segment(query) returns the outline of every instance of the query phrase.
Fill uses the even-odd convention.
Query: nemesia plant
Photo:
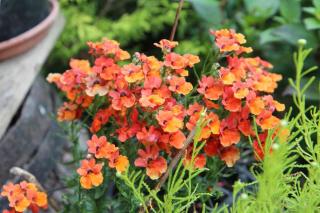
[[[240,157],[240,151],[237,145],[241,140],[248,145],[248,137],[253,138],[258,134],[252,145],[257,159],[262,159],[264,155],[265,140],[269,130],[277,131],[280,121],[273,112],[285,110],[284,105],[273,99],[272,95],[282,75],[271,73],[272,65],[258,57],[245,57],[244,54],[252,52],[252,48],[243,46],[246,42],[245,37],[241,34],[229,29],[224,29],[210,32],[214,37],[219,56],[219,65],[200,72],[195,70],[195,65],[201,61],[198,56],[190,54],[179,54],[173,51],[179,42],[164,39],[154,45],[162,51],[162,59],[136,52],[131,57],[128,52],[120,48],[120,44],[113,40],[105,39],[100,42],[88,42],[89,52],[93,59],[92,64],[87,60],[70,59],[70,69],[62,73],[49,74],[47,80],[51,83],[55,83],[58,88],[66,94],[67,100],[58,111],[58,120],[69,122],[76,120],[85,120],[93,137],[88,142],[87,158],[81,161],[81,167],[77,170],[82,188],[87,190],[100,186],[104,181],[105,171],[112,171],[103,168],[115,169],[119,175],[128,173],[129,164],[133,171],[139,171],[143,167],[147,176],[156,182],[161,178],[156,189],[160,189],[178,162],[181,155],[183,165],[188,169],[204,169],[207,159],[215,156],[221,159],[228,167],[232,167]],[[122,144],[129,144],[129,150],[122,150],[127,153],[133,150],[137,151],[129,156],[121,155]],[[188,81],[190,72],[194,72],[199,84],[193,84]],[[195,146],[193,142],[195,134],[200,145]],[[202,127],[196,131],[197,125]]]
[[[130,58],[129,53],[121,49],[116,41],[106,39],[97,43],[89,42],[90,54],[95,57],[93,67],[88,61],[72,59],[70,63],[71,68],[62,74],[52,74],[48,75],[48,81],[56,84],[66,95],[68,100],[58,111],[58,121],[70,121],[81,118],[85,111],[90,111],[91,107],[99,104],[95,113],[90,115],[92,119],[90,130],[93,135],[92,139],[88,141],[88,152],[96,159],[108,159],[110,168],[114,168],[118,161],[122,163],[123,168],[127,168],[128,162],[126,157],[120,155],[117,146],[109,142],[107,138],[117,139],[119,143],[128,143],[132,140],[136,140],[135,146],[139,147],[136,158],[133,164],[137,167],[144,167],[148,176],[152,179],[158,179],[167,169],[167,162],[177,151],[183,147],[186,137],[195,126],[202,110],[207,109],[205,118],[208,122],[201,131],[200,140],[205,143],[204,152],[197,156],[199,160],[199,167],[205,167],[206,157],[219,156],[230,167],[239,159],[239,151],[235,145],[240,142],[241,136],[247,137],[255,135],[252,127],[253,115],[261,131],[260,138],[263,146],[263,135],[268,130],[277,127],[279,123],[279,119],[273,115],[274,111],[284,111],[284,105],[275,100],[267,93],[273,93],[281,76],[267,71],[273,66],[259,57],[251,58],[241,56],[241,54],[252,52],[251,48],[242,46],[245,42],[244,36],[231,30],[224,29],[210,32],[215,36],[215,42],[222,56],[226,61],[226,65],[201,73],[199,85],[195,87],[186,79],[189,74],[189,68],[193,68],[200,60],[197,56],[190,54],[181,55],[172,51],[179,43],[163,39],[154,46],[161,48],[163,59],[159,60],[153,56],[147,56],[142,53],[135,53],[130,63],[124,62]],[[106,127],[115,130],[107,136],[103,134]],[[255,141],[253,146],[259,154],[260,148]],[[184,157],[187,162],[188,156],[188,151]]]
[[[28,208],[32,213],[36,213],[40,211],[40,209],[46,209],[48,204],[47,197],[46,193],[43,192],[39,190],[35,184],[24,181],[23,181],[18,184],[14,184],[10,182],[3,186],[2,193],[1,191],[1,196],[5,197],[8,199],[10,208],[9,210],[3,210],[3,213],[18,213],[26,211]]]

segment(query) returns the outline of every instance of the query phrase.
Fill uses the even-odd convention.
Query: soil
[[[40,23],[44,19],[48,16],[50,3],[46,0],[0,0],[0,42],[7,40],[16,36],[30,29]]]

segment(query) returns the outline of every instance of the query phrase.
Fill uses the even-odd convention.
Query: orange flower
[[[1,194],[1,196],[5,197],[9,197],[13,195],[15,192],[19,192],[20,190],[20,189],[19,185],[16,185],[10,182],[8,183],[7,184],[3,186]]]
[[[177,132],[178,130],[183,128],[183,119],[180,118],[174,115],[175,114],[171,111],[160,110],[156,116],[156,118],[159,124],[165,132],[172,133]]]
[[[47,207],[47,196],[44,192],[40,192],[35,184],[26,182],[27,181],[23,181],[18,184],[9,183],[3,186],[3,190],[1,194],[1,196],[7,197],[9,202],[9,205],[12,209],[6,212],[24,212],[28,208],[34,212],[38,212],[40,207],[41,208],[46,209]]]
[[[210,121],[209,122],[207,126],[209,127],[212,134],[219,134],[220,128],[220,122],[219,118],[215,113],[211,112],[206,117],[206,119]]]
[[[223,130],[220,136],[220,142],[222,146],[227,147],[232,145],[233,144],[237,144],[240,140],[240,134],[238,130],[234,129],[226,129],[224,130]]]
[[[242,99],[246,97],[249,93],[249,91],[248,84],[243,82],[238,82],[234,83],[232,88],[234,93],[234,97],[238,99]]]
[[[27,198],[32,204],[37,206],[39,207],[46,208],[47,206],[47,197],[46,193],[37,191],[38,190],[31,189],[33,190],[27,190]]]
[[[172,41],[165,39],[161,39],[159,43],[154,43],[155,46],[161,48],[164,53],[168,53],[169,52],[175,47],[178,45],[178,42],[174,41]]]
[[[166,171],[167,165],[165,155],[172,156],[176,150],[182,148],[186,139],[185,135],[195,127],[200,117],[200,113],[206,107],[208,112],[205,118],[207,122],[201,131],[200,138],[205,144],[204,153],[195,157],[194,168],[203,168],[206,163],[206,156],[213,156],[217,155],[231,167],[239,157],[239,151],[235,146],[243,136],[253,136],[252,120],[254,115],[259,129],[266,130],[276,128],[275,132],[281,133],[278,129],[280,120],[273,115],[274,111],[283,111],[286,106],[274,100],[271,95],[264,94],[274,92],[281,75],[268,72],[273,66],[259,57],[251,58],[240,57],[238,54],[252,52],[251,48],[242,46],[246,41],[243,35],[231,30],[224,29],[211,32],[215,37],[216,44],[225,59],[220,65],[217,71],[213,69],[209,76],[202,76],[196,92],[191,83],[187,82],[185,77],[189,74],[188,68],[194,67],[200,60],[198,56],[189,54],[182,55],[172,51],[179,43],[163,39],[156,46],[162,49],[163,55],[162,60],[140,53],[135,53],[131,63],[119,62],[130,58],[128,52],[122,50],[116,41],[105,39],[98,43],[88,42],[89,52],[93,57],[94,64],[92,68],[88,61],[74,59],[70,61],[70,69],[61,74],[52,74],[48,76],[48,81],[56,84],[59,89],[65,93],[68,100],[59,110],[57,118],[61,121],[68,121],[80,118],[83,113],[88,107],[94,113],[89,119],[93,121],[89,130],[93,133],[100,133],[108,127],[112,130],[111,137],[115,137],[123,143],[131,139],[145,148],[138,151],[138,157],[135,161],[135,166],[146,168],[146,173],[152,179],[157,179]],[[109,167],[124,173],[129,167],[128,157],[120,155],[118,147],[108,142],[106,137],[93,135],[88,142],[88,153],[94,156],[94,159],[107,159]],[[94,162],[89,165],[89,161],[79,169],[81,176],[80,181],[84,188],[91,188],[100,184],[103,180],[101,169],[102,165]],[[192,144],[187,149],[184,164],[190,161]],[[285,131],[279,140],[286,141]],[[184,108],[193,101],[187,110]],[[97,165],[96,172],[91,170]],[[15,202],[23,201],[22,197]],[[34,208],[32,204],[27,208]]]
[[[199,57],[195,55],[190,54],[186,54],[182,56],[186,59],[187,66],[189,67],[193,67],[195,63],[196,64],[200,62],[200,61]]]
[[[163,64],[157,58],[153,56],[148,56],[150,57],[146,57],[146,58],[143,62],[143,70],[147,77],[160,77],[160,69],[161,69]]]
[[[236,79],[235,75],[230,71],[230,69],[222,67],[221,67],[219,71],[220,77],[224,85],[232,85],[233,83]]]
[[[174,133],[169,136],[169,141],[170,145],[171,145],[177,149],[181,149],[183,146],[186,139],[186,138],[182,131],[178,131]]]
[[[223,160],[226,164],[228,167],[232,167],[236,162],[236,161],[240,159],[240,153],[238,149],[234,146],[229,146],[231,147],[227,147],[221,150],[220,156],[221,160]]]
[[[92,54],[100,56],[106,56],[114,58],[115,61],[124,60],[131,58],[128,52],[123,50],[119,47],[119,43],[113,40],[106,39],[105,38],[103,42],[92,43],[94,42],[89,42],[87,43],[89,47],[89,53]]]
[[[84,72],[88,74],[91,73],[91,68],[90,64],[88,60],[81,60],[75,59],[71,59],[69,64],[71,68],[75,69],[79,69]]]
[[[124,108],[131,108],[135,103],[135,97],[132,93],[131,91],[127,90],[122,90],[118,91],[113,91],[109,92],[109,95],[112,99],[112,105],[113,109],[117,110],[121,110]]]
[[[88,152],[92,154],[97,158],[99,159],[102,158],[110,159],[114,154],[118,152],[118,148],[115,145],[108,142],[107,143],[107,138],[104,136],[102,136],[98,138],[97,135],[93,135],[91,139],[87,141],[88,148]]]
[[[146,78],[144,82],[144,86],[143,84],[144,89],[149,89],[160,88],[162,83],[162,81],[161,77],[157,76],[150,76]]]
[[[14,210],[16,209],[12,209],[8,210],[6,209],[1,212],[3,213],[18,213]]]
[[[153,160],[150,160],[147,167],[146,168],[146,174],[151,178],[149,179],[155,180],[160,178],[162,174],[164,174],[166,172],[167,168],[167,161],[161,156]]]
[[[194,166],[193,164],[194,169],[200,169],[204,168],[204,167],[206,164],[206,158],[204,154],[200,154],[196,156],[195,155],[194,162]],[[183,162],[184,166],[188,168],[188,167],[190,168],[191,164],[190,166],[191,157],[192,157],[191,153],[187,155],[186,155]]]
[[[31,202],[22,194],[16,194],[16,195],[11,197],[9,200],[9,206],[14,208],[15,210],[15,211],[19,212],[23,212],[30,206]]]
[[[99,76],[102,80],[109,81],[114,79],[119,72],[120,74],[121,69],[114,61],[112,58],[110,58],[102,56],[102,57],[97,58],[95,61],[95,66],[93,66],[92,70],[99,75]]]
[[[262,98],[260,97],[254,97],[256,98],[248,99],[247,100],[247,104],[250,110],[250,112],[254,115],[258,115],[264,111],[265,109],[265,104]]]
[[[164,65],[173,69],[184,69],[188,64],[188,62],[186,58],[176,53],[172,53],[174,52],[167,54],[165,57]]]
[[[167,168],[167,163],[165,159],[163,157],[159,156],[159,150],[158,146],[152,145],[154,146],[148,146],[147,145],[146,150],[139,149],[138,152],[139,158],[136,159],[134,163],[136,167],[144,167],[146,168],[146,172],[149,177],[154,180],[159,178],[162,174],[166,172]]]
[[[207,156],[215,156],[219,154],[221,148],[222,148],[220,143],[219,140],[219,139],[212,137],[214,138],[209,138],[206,143],[204,149],[205,152]]]
[[[251,126],[251,124],[250,120],[241,120],[240,122],[239,120],[238,128],[241,132],[243,135],[247,136],[254,135],[254,132]]]
[[[192,84],[188,82],[187,83],[184,77],[182,77],[172,76],[169,80],[170,85],[169,88],[172,92],[177,92],[175,93],[186,95],[190,93],[193,88]]]
[[[208,139],[211,135],[212,134],[219,134],[220,126],[220,122],[218,117],[215,113],[211,112],[206,116],[206,120],[208,120],[209,121],[207,125],[202,128],[199,140]],[[195,126],[197,121],[193,121],[194,126]],[[197,120],[199,119],[198,117]],[[189,122],[190,124],[190,121]]]
[[[81,117],[82,111],[78,106],[78,105],[66,102],[65,102],[63,106],[58,109],[57,118],[58,121],[71,121],[77,119]]]
[[[272,115],[268,112],[263,112],[265,113],[261,113],[257,118],[257,123],[262,129],[263,130],[272,129],[280,125],[280,119]]]
[[[99,131],[104,124],[108,123],[110,117],[113,115],[114,111],[112,107],[109,107],[105,109],[100,109],[95,115],[93,119],[93,121],[91,125],[90,130],[93,133],[95,133]]]
[[[188,111],[187,109],[187,113],[190,117],[189,120],[186,124],[187,129],[191,131],[196,125],[200,117],[200,113],[203,109],[204,107],[197,103],[193,103],[195,104],[190,105]]]
[[[234,95],[233,91],[231,87],[226,87],[223,96],[222,103],[226,110],[227,110],[231,112],[237,112],[241,110],[241,104],[242,104],[240,99],[234,97]]]
[[[271,76],[267,75],[259,75],[259,78],[254,83],[254,88],[258,91],[270,93],[273,93],[276,88],[277,88],[277,84]]]
[[[116,132],[118,135],[118,140],[122,142],[124,142],[133,137],[141,130],[141,124],[138,119],[139,112],[138,111],[136,108],[132,109],[130,114],[129,117],[124,116],[124,118],[122,114],[123,121],[121,118],[121,120],[117,119],[117,124],[120,126],[117,130],[116,128]],[[123,112],[126,113],[126,111]]]
[[[148,130],[146,129],[148,128],[144,127],[140,130],[142,131],[137,132],[136,136],[139,141],[145,145],[155,144],[159,139],[161,135],[161,134],[160,130],[155,127],[156,126],[152,126],[154,125],[150,126]]]
[[[103,176],[101,171],[103,166],[103,164],[96,164],[96,163],[95,159],[91,159],[89,160],[82,160],[81,162],[81,166],[77,171],[77,173],[81,176],[80,178],[80,182],[81,186],[85,189],[90,189],[94,187],[96,187],[102,184],[103,180]]]
[[[203,101],[205,105],[207,108],[208,109],[219,109],[220,107],[220,105],[216,103],[215,103],[212,101],[208,99],[204,98],[203,97]]]
[[[223,52],[229,52],[233,51],[239,54],[243,52],[248,53],[252,52],[252,48],[244,47],[240,45],[246,43],[245,37],[241,34],[239,33],[235,33],[235,31],[234,30],[222,29],[221,30],[213,31],[211,31],[211,34],[215,36],[215,43],[222,53]]]
[[[138,81],[140,81],[144,79],[144,75],[142,70],[141,67],[142,66],[135,65],[131,63],[132,64],[130,64],[123,66],[121,73],[124,74],[125,78],[125,80],[129,83],[134,83]]]
[[[165,99],[163,99],[160,95],[154,94],[147,95],[147,93],[144,93],[142,97],[139,100],[139,104],[140,102],[141,106],[146,107],[150,107],[152,108],[157,106],[161,106],[163,103],[164,105]]]
[[[126,171],[128,169],[129,165],[129,161],[127,157],[122,155],[120,155],[116,158],[115,163],[115,167],[118,173],[122,173]]]
[[[206,98],[210,100],[218,100],[219,98],[223,93],[223,84],[219,81],[210,76],[209,77],[203,76],[200,82],[199,83],[199,87],[197,90],[199,93],[204,95],[205,97]]]

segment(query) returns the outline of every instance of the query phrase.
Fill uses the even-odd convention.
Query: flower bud
[[[241,198],[245,200],[246,199],[248,199],[248,194],[247,193],[243,193],[239,196],[241,196]]]
[[[306,39],[299,39],[298,41],[298,45],[301,46],[305,46],[307,42]]]
[[[280,125],[284,127],[288,125],[288,121],[283,119],[284,120],[281,120],[280,124],[282,124]]]
[[[274,143],[272,146],[273,151],[274,150],[278,150],[280,147],[281,146],[277,143]]]

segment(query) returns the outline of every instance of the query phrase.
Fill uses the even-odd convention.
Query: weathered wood
[[[44,188],[48,192],[56,188],[61,187],[61,179],[55,175],[51,175],[56,173],[57,169],[60,165],[59,162],[63,154],[63,148],[67,146],[66,138],[63,135],[61,130],[51,115],[55,114],[57,106],[61,104],[58,97],[45,80],[41,77],[37,77],[21,108],[21,112],[15,118],[16,122],[13,124],[0,142],[0,156],[2,156],[0,163],[0,186],[5,182],[9,180],[15,182],[21,180],[19,177],[15,177],[8,172],[12,167],[17,166],[25,169],[37,178],[37,180]],[[5,199],[0,198],[0,211],[8,206]],[[51,209],[45,212],[56,212]]]
[[[30,162],[25,168],[28,171],[36,176],[39,182],[44,183],[48,180],[49,172],[56,168],[56,164],[61,160],[58,158],[62,156],[63,147],[66,146],[67,142],[66,138],[62,136],[62,130],[58,127],[56,122],[51,122],[51,125],[49,129],[47,134],[38,148],[35,154]]]
[[[9,169],[14,166],[21,166],[27,163],[31,157],[35,154],[45,138],[52,122],[52,120],[48,115],[54,111],[53,102],[50,96],[50,88],[43,79],[36,80],[23,106],[20,114],[17,120],[0,141],[0,154],[1,158],[0,165],[0,183],[4,183],[9,176]]]
[[[27,92],[32,84],[33,81],[41,68],[60,33],[63,28],[65,19],[60,14],[48,33],[48,35],[37,45],[33,48],[27,52],[14,58],[5,61],[0,63],[0,132],[0,140],[3,135],[11,121],[13,117],[16,113]],[[31,130],[35,130],[39,127],[29,125]]]

